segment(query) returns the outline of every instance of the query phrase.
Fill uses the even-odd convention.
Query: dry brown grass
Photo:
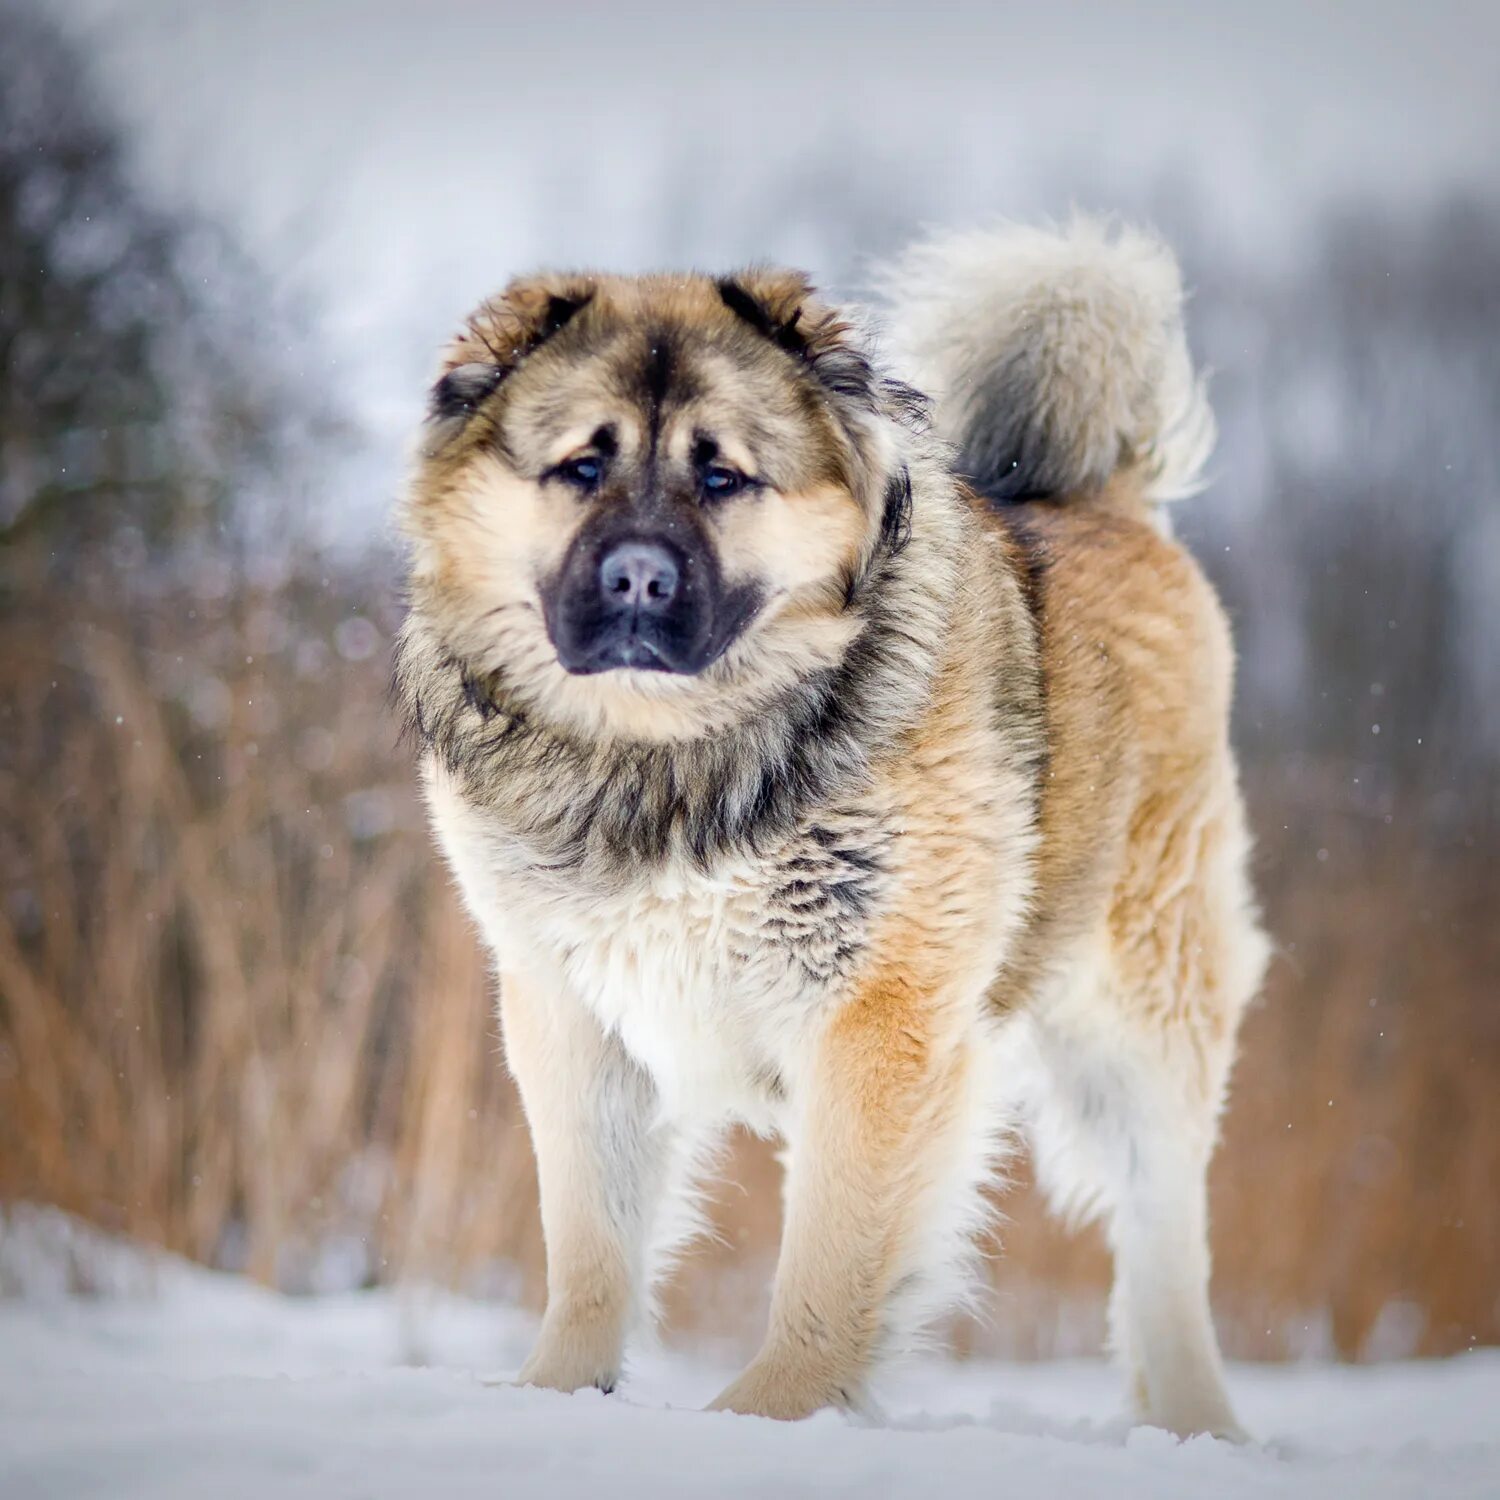
[[[188,1255],[296,1288],[349,1277],[466,1280],[499,1267],[533,1300],[541,1279],[529,1144],[499,1061],[485,965],[426,838],[384,696],[384,624],[349,616],[328,593],[237,590],[220,599],[165,598],[148,609],[13,608],[5,621],[0,701],[0,1202],[38,1198]],[[1251,1017],[1214,1186],[1218,1303],[1233,1352],[1270,1357],[1325,1347],[1348,1357],[1499,1341],[1500,1137],[1500,927],[1493,810],[1448,845],[1341,805],[1309,771],[1265,773],[1252,788],[1271,922],[1284,947],[1265,1000]],[[1103,1256],[1095,1236],[1065,1240],[1023,1188],[1011,1195],[992,1318],[959,1331],[960,1345],[1033,1355],[1089,1347],[1102,1329]],[[676,1294],[677,1322],[744,1339],[755,1322],[776,1231],[775,1169],[764,1146],[739,1143],[718,1203],[723,1244],[694,1257]]]
[[[364,1255],[371,1276],[442,1252],[459,1265],[487,1253],[525,1255],[526,1234],[497,1239],[493,1215],[479,1229],[473,1180],[524,1181],[523,1143],[496,1061],[481,958],[427,849],[383,694],[382,644],[374,625],[312,605],[326,626],[286,638],[278,601],[245,596],[226,604],[177,600],[150,618],[11,621],[6,633],[3,867],[7,915],[0,927],[0,1112],[8,1123],[0,1158],[0,1193],[42,1198],[202,1260],[241,1264],[263,1281],[316,1282],[329,1244]]]

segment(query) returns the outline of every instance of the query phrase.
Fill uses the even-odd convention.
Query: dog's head
[[[731,278],[544,276],[517,282],[480,308],[446,353],[405,518],[414,546],[413,590],[452,650],[476,677],[494,676],[532,712],[590,734],[659,739],[698,735],[747,716],[798,680],[836,664],[860,631],[859,588],[880,553],[899,543],[909,498],[881,388],[853,331],[796,273],[758,270]]]

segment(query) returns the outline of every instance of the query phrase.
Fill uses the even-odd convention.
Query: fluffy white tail
[[[1149,500],[1167,501],[1196,492],[1217,432],[1202,378],[1194,374],[1182,324],[1183,289],[1175,256],[1159,238],[1140,230],[1078,216],[1062,229],[1012,225],[935,237],[910,248],[883,277],[897,369],[935,399],[937,429],[959,449],[961,468],[982,492],[996,500],[1054,497],[1097,490],[1122,466],[1134,469]]]

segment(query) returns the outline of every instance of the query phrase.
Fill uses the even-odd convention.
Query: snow
[[[890,1383],[883,1422],[864,1426],[828,1413],[796,1427],[700,1411],[732,1369],[715,1353],[648,1352],[617,1395],[560,1395],[504,1385],[523,1357],[533,1322],[515,1309],[430,1292],[418,1299],[387,1290],[293,1300],[235,1278],[121,1250],[93,1268],[69,1241],[67,1274],[57,1274],[57,1221],[44,1236],[15,1221],[0,1230],[0,1286],[15,1295],[0,1301],[0,1496],[29,1497],[332,1497],[484,1496],[491,1500],[700,1496],[972,1496],[1251,1496],[1472,1497],[1500,1494],[1500,1350],[1445,1361],[1366,1367],[1234,1367],[1230,1385],[1260,1445],[1242,1450],[1204,1438],[1185,1443],[1119,1419],[1117,1378],[1102,1361],[1010,1366],[930,1360],[904,1369]]]

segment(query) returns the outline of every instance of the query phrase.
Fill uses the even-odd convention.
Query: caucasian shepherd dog
[[[764,1347],[714,1405],[779,1418],[869,1405],[872,1370],[963,1291],[998,1145],[1019,1117],[1056,1203],[1105,1220],[1116,1263],[1112,1332],[1140,1418],[1180,1433],[1237,1434],[1209,1317],[1205,1181],[1240,1015],[1259,983],[1265,951],[1246,874],[1247,839],[1228,736],[1233,651],[1219,603],[1158,507],[1196,488],[1214,424],[1186,350],[1175,259],[1152,237],[1081,221],[1062,232],[1009,228],[921,245],[889,273],[893,379],[857,318],[825,303],[798,273],[755,268],[732,276],[547,274],[517,281],[478,310],[445,354],[403,519],[411,542],[410,603],[395,670],[440,841],[496,959],[505,1046],[535,1141],[548,1265],[548,1309],[521,1381],[565,1391],[619,1381],[624,1341],[671,1252],[692,1229],[694,1172],[730,1121],[787,1142],[784,1233]]]

